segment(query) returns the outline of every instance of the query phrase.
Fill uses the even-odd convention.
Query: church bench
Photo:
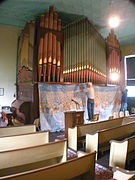
[[[95,157],[96,153],[94,152],[92,153],[84,154],[79,157],[75,158],[71,160],[53,165],[48,166],[40,168],[35,168],[26,172],[23,171],[19,173],[11,175],[6,176],[2,176],[1,179],[10,180],[35,180],[39,179],[41,180],[48,179],[46,180],[52,179],[59,180],[63,180],[75,178],[88,180],[91,179],[91,180],[94,179],[95,173]]]
[[[110,147],[110,154],[109,165],[110,167],[114,167],[118,166],[119,167],[124,168],[126,167],[126,163],[127,165],[131,160],[135,159],[135,136],[131,136],[133,137],[126,138],[125,140],[121,141],[116,141],[114,140],[110,141],[111,146]]]
[[[53,142],[38,146],[36,146],[25,148],[7,151],[4,151],[0,152],[0,175],[1,177],[7,175],[15,174],[21,172],[23,172],[38,168],[43,168],[41,167],[52,165],[57,163],[64,162],[67,160],[67,142],[66,140],[62,140],[62,141]]]
[[[77,150],[77,141],[80,139],[84,139],[85,135],[89,133],[93,133],[99,130],[107,129],[113,127],[117,127],[123,124],[127,124],[125,123],[135,121],[135,118],[130,118],[130,119],[126,117],[122,117],[122,118],[113,119],[101,121],[96,122],[92,122],[88,124],[80,125],[77,126],[73,128],[68,128],[68,147],[73,148],[71,149]]]
[[[49,142],[49,132],[34,132],[36,133],[22,134],[23,135],[8,136],[0,137],[0,152],[3,151],[9,150],[13,150],[23,148],[45,144]]]
[[[0,137],[7,136],[17,135],[22,134],[31,133],[36,132],[36,126],[34,125],[23,125],[25,126],[21,126],[11,127],[12,126],[8,127],[10,126],[4,127],[0,127]]]
[[[133,134],[134,132],[135,134],[135,122],[132,122],[128,123],[124,125],[118,126],[120,127],[115,127],[108,129],[101,130],[93,134],[86,134],[86,152],[90,152],[97,151],[97,155],[100,152],[102,152],[109,149],[109,141],[114,139],[116,140],[120,140],[129,136]]]
[[[134,180],[135,178],[135,171],[131,171],[117,167],[115,168],[113,168],[113,178],[119,180]]]
[[[134,122],[135,121],[135,117],[130,116],[132,117],[130,117],[129,115],[128,117],[124,117],[122,123],[122,125],[126,124],[130,122]]]

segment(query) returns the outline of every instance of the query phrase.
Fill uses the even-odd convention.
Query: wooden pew
[[[88,180],[91,179],[91,180],[94,179],[95,173],[95,152],[91,153],[89,153],[77,158],[64,162],[50,166],[39,168],[34,169],[30,171],[25,172],[21,172],[17,174],[14,174],[9,176],[5,176],[1,177],[1,179],[10,180],[35,180],[39,179],[42,180],[47,179],[47,180],[51,179],[60,180],[73,179],[71,178],[79,177],[82,179]]]
[[[131,116],[127,117],[124,117],[122,123],[122,125],[126,124],[130,122],[134,122],[135,121],[135,117],[131,117],[133,116],[129,117]]]
[[[53,142],[38,146],[31,147],[20,149],[13,150],[9,151],[4,151],[0,152],[0,175],[1,177],[27,171],[32,170],[37,168],[41,168],[45,166],[53,165],[57,163],[64,162],[67,160],[67,142],[66,140],[62,140],[62,141]]]
[[[36,126],[34,125],[23,125],[25,126],[10,127],[6,126],[8,127],[0,127],[0,137],[7,136],[17,135],[22,134],[31,133],[36,132]]]
[[[84,137],[85,137],[85,135],[89,133],[90,134],[95,132],[99,130],[107,129],[113,127],[117,127],[123,124],[125,124],[129,122],[135,121],[135,118],[130,118],[130,120],[127,116],[126,118],[121,118],[106,120],[102,121],[92,122],[88,124],[80,125],[73,128],[68,128],[68,146],[73,149],[76,150],[77,150],[77,143],[78,139],[80,139]]]
[[[115,168],[113,168],[113,177],[114,179],[123,180],[134,180],[135,178],[135,171],[131,171],[127,170],[117,167]]]
[[[49,141],[49,132],[35,132],[37,133],[32,133],[20,135],[12,136],[8,136],[0,137],[0,152],[9,150],[13,150],[23,148],[34,146],[36,146],[48,143]]]
[[[124,168],[126,167],[126,163],[128,164],[131,160],[135,159],[135,136],[131,137],[130,137],[122,141],[117,141],[113,140],[109,142],[111,143],[110,150],[110,154],[109,165],[110,167],[114,167],[118,166],[119,167]]]
[[[109,141],[113,139],[117,139],[116,140],[125,138],[126,137],[127,137],[132,134],[135,133],[135,122],[131,122],[129,123],[124,125],[120,125],[122,126],[112,128],[99,131],[94,134],[86,134],[86,152],[90,152],[97,151],[97,155],[100,150],[102,152],[109,149]]]

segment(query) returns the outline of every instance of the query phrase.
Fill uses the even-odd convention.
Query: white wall
[[[12,101],[15,99],[14,96],[15,93],[16,95],[16,85],[15,87],[16,79],[16,69],[17,51],[17,41],[20,30],[14,27],[12,27],[0,25],[0,88],[4,88],[4,96],[0,96],[0,105],[3,106],[9,105],[10,106]]]

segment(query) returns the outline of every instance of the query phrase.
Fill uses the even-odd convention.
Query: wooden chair
[[[113,116],[109,116],[108,120],[109,118],[109,120],[113,119]]]
[[[35,125],[37,130],[39,131],[40,129],[40,119],[38,118],[36,119],[35,119],[33,124]]]
[[[12,121],[11,119],[13,126],[23,126],[25,124],[23,123],[18,120],[14,118],[12,118]]]
[[[94,114],[93,120],[95,121],[99,120],[99,114]]]

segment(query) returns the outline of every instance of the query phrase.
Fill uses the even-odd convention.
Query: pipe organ
[[[63,82],[63,76],[65,82],[86,82],[90,81],[96,84],[106,84],[106,82],[109,84],[119,84],[120,80],[114,80],[110,79],[110,75],[114,74],[116,75],[120,75],[120,54],[121,56],[120,46],[116,37],[112,29],[110,33],[106,40],[98,33],[93,25],[89,22],[87,18],[84,18],[81,20],[68,25],[63,28],[62,27],[61,19],[58,18],[58,14],[54,10],[52,5],[47,12],[40,16],[40,19],[36,20],[36,22],[32,21],[27,23],[22,32],[18,41],[17,71],[17,100],[26,102],[29,101],[30,103],[30,114],[31,122],[39,116],[39,105],[38,82]]]
[[[41,15],[40,20],[39,26],[37,31],[38,31],[38,76],[38,81],[41,82],[41,81],[46,82],[60,82],[60,79],[62,82],[63,77],[59,77],[63,75],[63,68],[61,65],[63,60],[61,54],[62,56],[62,36],[61,19],[58,19],[58,15],[54,10],[52,5],[49,9],[49,12],[47,12],[43,15]]]
[[[121,56],[120,45],[115,34],[114,35],[114,30],[112,29],[110,33],[109,34],[109,35],[106,40],[107,54],[107,83],[110,84],[120,84],[120,58]]]
[[[92,81],[92,82],[97,84],[101,83],[105,84],[106,82],[106,52],[105,41],[102,37],[88,20],[87,18],[86,18],[67,26],[67,27],[64,28],[64,59],[63,63],[64,63],[63,67],[64,71],[63,70],[64,81],[67,82],[85,82]]]

